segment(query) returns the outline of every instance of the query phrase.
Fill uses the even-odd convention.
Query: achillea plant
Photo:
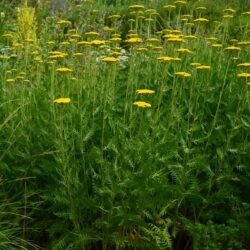
[[[36,34],[37,26],[35,15],[35,8],[31,7],[29,7],[26,0],[22,6],[18,9],[16,24],[16,32],[14,33],[13,40],[13,44],[16,43],[21,43],[19,44],[27,43],[31,43],[34,45],[38,44],[37,43],[37,38]]]

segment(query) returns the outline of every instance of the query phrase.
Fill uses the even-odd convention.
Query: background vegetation
[[[58,1],[12,1],[2,0],[0,4],[0,199],[0,249],[107,249],[213,249],[247,249],[250,244],[249,229],[250,210],[249,201],[249,126],[249,64],[249,1],[217,1],[213,0],[167,1],[124,1],[70,1],[66,4]]]

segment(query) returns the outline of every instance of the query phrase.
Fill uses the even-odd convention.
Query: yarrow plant
[[[135,249],[139,250],[184,249],[248,249],[249,185],[249,77],[249,12],[247,0],[237,1],[216,0],[188,1],[60,1],[24,1],[18,6],[17,1],[2,0],[0,4],[0,98],[0,249],[82,249],[86,250]]]

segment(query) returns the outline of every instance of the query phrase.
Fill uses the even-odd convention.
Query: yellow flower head
[[[85,32],[85,35],[89,36],[93,35],[94,36],[99,36],[100,34],[100,33],[93,31],[89,31],[91,32]]]
[[[239,73],[237,76],[237,77],[242,78],[249,78],[250,77],[250,73]]]
[[[210,70],[211,66],[205,65],[199,65],[201,66],[197,66],[196,69],[206,70]]]
[[[223,18],[233,18],[233,15],[223,15]]]
[[[69,54],[65,53],[59,53],[57,54],[53,54],[49,56],[49,59],[54,59],[63,58],[67,56]]]
[[[238,45],[250,45],[250,41],[240,41],[242,42],[238,42]]]
[[[192,35],[187,35],[183,37],[186,39],[197,39],[199,37]]]
[[[215,44],[211,44],[212,47],[218,48],[222,47],[222,44],[216,43]]]
[[[73,39],[81,38],[82,37],[78,34],[72,34],[70,37]]]
[[[119,42],[122,40],[120,37],[113,37],[109,39],[110,41]]]
[[[242,49],[240,47],[232,46],[228,46],[230,47],[226,47],[225,50],[236,51],[238,51]]]
[[[105,57],[101,60],[104,62],[110,63],[114,63],[118,61],[119,61],[119,59],[114,57]]]
[[[200,17],[200,18],[195,19],[194,22],[208,22],[209,20],[205,18]]]
[[[107,18],[112,19],[117,19],[121,18],[121,16],[117,14],[113,15],[111,15]]]
[[[132,104],[138,107],[146,108],[150,108],[151,106],[152,105],[148,103],[143,101],[139,101],[135,102]]]
[[[237,11],[231,8],[227,8],[227,9],[222,10],[225,12],[235,13]]]
[[[101,40],[92,40],[90,43],[90,45],[101,45],[105,44],[105,42]]]
[[[80,41],[76,44],[81,45],[90,45],[90,42],[86,41]]]
[[[11,57],[5,55],[1,55],[0,58],[2,60],[7,60]]]
[[[186,72],[176,72],[175,75],[180,76],[187,77],[191,77],[191,74]]]
[[[79,57],[83,56],[83,53],[79,52],[77,52],[73,54],[75,57]]]
[[[59,72],[72,72],[73,70],[66,67],[59,67],[61,68],[57,68],[56,71]]]
[[[130,9],[137,10],[143,9],[146,7],[143,5],[130,5],[129,7]]]
[[[11,79],[7,79],[6,82],[11,83],[15,82],[15,79],[9,78]]]
[[[48,41],[47,44],[50,45],[54,45],[55,43],[55,41]]]
[[[208,8],[201,6],[200,7],[196,7],[196,10],[206,10]]]
[[[182,48],[175,50],[178,52],[185,53],[189,53],[187,54],[194,53],[192,51],[186,48]]]
[[[175,1],[174,4],[178,4],[183,5],[187,4],[187,1]]]
[[[153,42],[157,42],[161,41],[157,38],[149,38],[148,37],[147,42],[150,42],[155,43]]]
[[[179,37],[171,37],[166,40],[169,42],[184,42],[184,39]]]
[[[164,5],[163,8],[166,9],[175,9],[177,7],[174,5]]]
[[[106,31],[113,31],[113,28],[111,28],[107,26],[103,27],[103,30]]]
[[[64,24],[68,25],[72,23],[71,22],[67,20],[59,20],[58,19],[57,24]]]
[[[71,43],[67,41],[64,41],[59,44],[61,45],[69,45]]]
[[[59,98],[57,100],[56,98],[53,102],[55,103],[62,104],[70,103],[71,101],[71,99],[69,98]]]
[[[250,63],[242,63],[240,64],[236,65],[239,67],[250,67]]]
[[[126,40],[125,41],[132,44],[133,43],[141,43],[142,41],[143,40],[139,37],[134,37],[130,38]]]
[[[154,90],[146,89],[139,89],[135,91],[137,92],[135,93],[142,94],[152,94],[156,92]]]
[[[166,62],[177,61],[181,61],[181,59],[180,58],[176,58],[167,56],[162,56],[164,57],[158,57],[157,59],[161,62]]]

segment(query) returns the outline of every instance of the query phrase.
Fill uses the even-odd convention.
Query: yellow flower
[[[77,53],[72,54],[77,57],[79,56],[79,57],[83,56],[83,53],[79,52],[75,52]]]
[[[200,17],[200,18],[195,19],[194,22],[208,22],[209,20],[205,18]]]
[[[109,39],[111,41],[120,42],[122,39],[119,37],[113,37]]]
[[[85,32],[85,35],[90,35],[91,37],[91,35],[95,36],[99,36],[100,34],[100,33],[93,31],[89,31],[91,32]]]
[[[71,44],[67,41],[63,41],[65,42],[61,42],[60,45],[67,45]]]
[[[225,12],[229,12],[233,13],[237,11],[231,8],[227,8],[227,9],[222,10]]]
[[[181,61],[181,59],[180,58],[176,58],[167,56],[162,56],[164,57],[158,57],[157,59],[161,62],[166,62],[177,61]]]
[[[250,15],[250,11],[245,12],[241,13],[243,15]]]
[[[129,8],[132,9],[136,10],[143,9],[146,7],[143,5],[130,5]]]
[[[133,37],[131,38],[130,38],[126,40],[125,41],[129,43],[141,43],[142,41],[142,39],[138,37]]]
[[[180,76],[187,77],[191,77],[191,74],[186,72],[176,72],[175,75]]]
[[[103,30],[106,31],[113,31],[113,28],[111,28],[107,26],[103,27]]]
[[[101,40],[93,40],[89,43],[92,45],[101,45],[105,44],[105,42]]]
[[[107,18],[112,19],[117,19],[121,18],[121,16],[117,14],[113,15],[111,15]]]
[[[113,56],[121,56],[122,54],[122,52],[116,51],[115,51],[110,54]]]
[[[152,49],[155,50],[162,50],[164,48],[161,46],[153,46]]]
[[[242,49],[240,47],[232,46],[228,46],[230,47],[226,47],[225,50],[236,51],[238,51]]]
[[[186,53],[194,53],[192,51],[186,48],[181,48],[176,50],[177,52]]]
[[[151,18],[145,18],[144,20],[149,22],[153,22],[155,20]]]
[[[55,63],[56,61],[55,60],[51,60],[46,63],[50,65],[56,64]]]
[[[0,58],[2,60],[7,60],[11,57],[5,55],[1,55]]]
[[[73,34],[69,37],[74,38],[80,38],[82,37],[78,34]]]
[[[35,41],[34,39],[28,38],[26,40],[25,38],[25,42],[31,43]]]
[[[72,72],[73,70],[66,67],[59,67],[61,68],[57,68],[56,71],[59,72]]]
[[[237,43],[239,44],[237,45],[249,45],[250,43],[250,41],[242,41]]]
[[[175,9],[177,7],[174,5],[164,5],[163,8],[166,9]]]
[[[208,8],[201,6],[200,7],[196,7],[196,10],[206,10]]]
[[[71,99],[69,98],[59,98],[57,99],[56,99],[52,102],[57,103],[64,104],[72,102],[71,101]]]
[[[34,56],[34,61],[41,63],[43,62],[41,57],[40,56],[36,56],[35,58]]]
[[[160,40],[156,38],[149,38],[148,37],[147,42],[159,42]]]
[[[204,70],[202,69],[206,70],[210,70],[211,66],[205,65],[199,65],[201,66],[197,66],[196,69],[199,69]]]
[[[233,16],[231,15],[223,15],[223,18],[233,18]]]
[[[90,42],[84,41],[80,41],[76,44],[81,45],[90,45]]]
[[[21,79],[19,80],[25,79],[23,78],[25,77],[20,75],[15,78],[17,79]]]
[[[238,76],[236,77],[243,78],[249,78],[250,77],[250,73],[240,73],[236,75]]]
[[[54,45],[56,43],[53,41],[48,41],[47,44],[50,45]]]
[[[58,23],[56,24],[67,24],[67,25],[71,24],[71,22],[67,20],[60,20],[56,22]]]
[[[148,103],[143,101],[139,101],[135,102],[132,104],[138,107],[146,108],[150,108],[151,106],[152,105]]]
[[[152,94],[156,92],[154,90],[146,89],[139,89],[135,91],[139,94]]]
[[[211,44],[212,47],[218,47],[216,48],[222,47],[222,44],[214,43],[216,44]]]
[[[193,16],[190,14],[185,14],[181,16],[184,18],[189,18]]]
[[[186,39],[197,39],[199,37],[192,35],[187,35],[183,37]]]
[[[188,3],[185,1],[175,1],[174,4],[177,4],[184,5]]]
[[[59,51],[49,51],[48,54],[52,55],[63,54],[63,52]]]
[[[67,53],[61,53],[57,54],[53,54],[48,57],[50,59],[54,59],[63,58],[67,56]]]
[[[208,39],[206,40],[213,41],[217,41],[219,39],[215,37],[209,37],[205,39]]]
[[[11,79],[6,79],[6,82],[11,83],[15,82],[15,79],[9,78]]]
[[[250,63],[242,63],[240,64],[236,65],[239,67],[250,67]]]
[[[105,57],[101,60],[104,62],[113,63],[119,61],[119,59],[114,57]]]
[[[170,37],[172,38],[168,38],[167,41],[170,42],[184,42],[184,39],[179,37]]]

